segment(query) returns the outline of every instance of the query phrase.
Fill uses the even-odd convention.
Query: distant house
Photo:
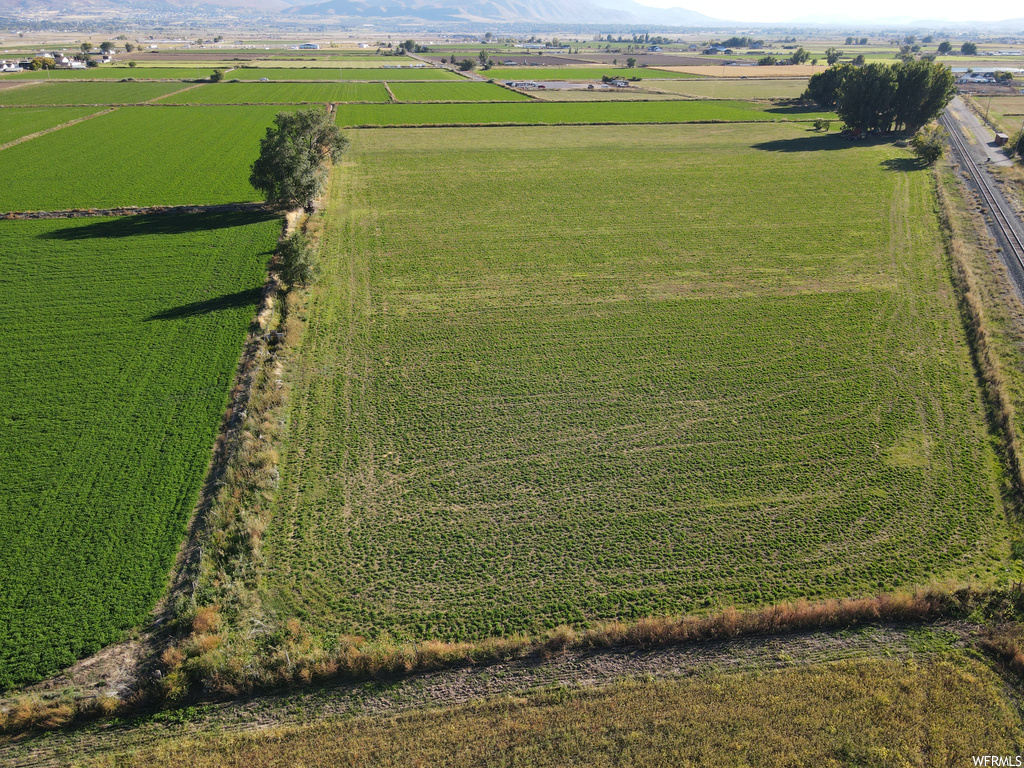
[[[663,49],[659,46],[655,45],[649,48],[650,53],[651,52],[661,52],[662,50]]]
[[[19,62],[11,61],[0,61],[0,72],[4,72],[9,73],[22,71],[22,68]]]
[[[306,43],[298,46],[299,49],[308,50],[319,50],[320,48],[319,44],[311,43]]]
[[[611,85],[620,88],[629,87],[629,82],[621,79],[611,80]]]
[[[695,52],[699,50],[697,45],[693,44],[689,45],[687,50],[691,52]]]

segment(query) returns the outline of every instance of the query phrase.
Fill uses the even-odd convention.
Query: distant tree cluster
[[[950,101],[955,91],[954,78],[950,69],[946,66],[925,61],[908,61],[889,66],[884,64],[870,64],[862,67],[846,64],[834,67],[811,77],[803,98],[813,100],[823,108],[834,109],[849,129],[861,130],[901,130],[914,131],[937,116]]]

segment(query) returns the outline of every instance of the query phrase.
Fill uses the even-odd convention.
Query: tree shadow
[[[41,235],[43,239],[76,240],[103,238],[143,237],[150,235],[176,235],[246,226],[276,218],[275,214],[265,211],[203,211],[199,212],[161,212],[121,216],[87,223],[80,226],[63,228]]]
[[[261,296],[262,288],[255,287],[250,289],[206,300],[191,303],[169,309],[146,318],[146,321],[167,320],[174,320],[202,316],[215,312],[243,307],[250,307],[255,308]]]
[[[858,142],[844,141],[837,133],[826,133],[799,137],[791,139],[784,139],[762,142],[752,145],[755,149],[772,152],[797,152],[828,151],[849,149]]]
[[[801,116],[809,114],[821,115],[823,119],[836,121],[839,119],[835,116],[829,117],[822,115],[823,110],[820,106],[816,105],[795,104],[787,105],[784,104],[764,109],[764,113],[781,116]]]
[[[882,166],[888,170],[899,172],[909,172],[921,170],[927,167],[927,163],[920,158],[914,157],[906,157],[902,158],[893,158],[882,161]]]

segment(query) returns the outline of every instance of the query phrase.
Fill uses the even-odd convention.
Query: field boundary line
[[[79,123],[116,111],[119,107],[116,106],[82,117],[74,119],[53,127],[24,136],[6,143],[0,146],[0,151],[5,150],[17,145]]]
[[[163,94],[143,102],[140,104],[154,104],[159,103],[159,100],[201,87],[202,83],[195,83],[167,94]]]
[[[75,209],[43,211],[0,212],[0,219],[13,220],[29,220],[144,215],[171,214],[190,214],[216,212],[253,212],[264,211],[271,212],[277,210],[265,203],[252,202],[204,205],[156,206],[135,207],[131,206],[102,209]]]
[[[384,82],[383,85],[393,103],[397,103],[398,101],[392,91],[388,82]]]

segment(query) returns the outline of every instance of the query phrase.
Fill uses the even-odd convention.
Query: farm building
[[[1009,137],[1006,133],[995,133],[995,140],[996,146],[1002,146],[1006,145],[1009,141]]]
[[[306,43],[298,46],[299,49],[310,50],[320,50],[320,45],[313,43]]]

